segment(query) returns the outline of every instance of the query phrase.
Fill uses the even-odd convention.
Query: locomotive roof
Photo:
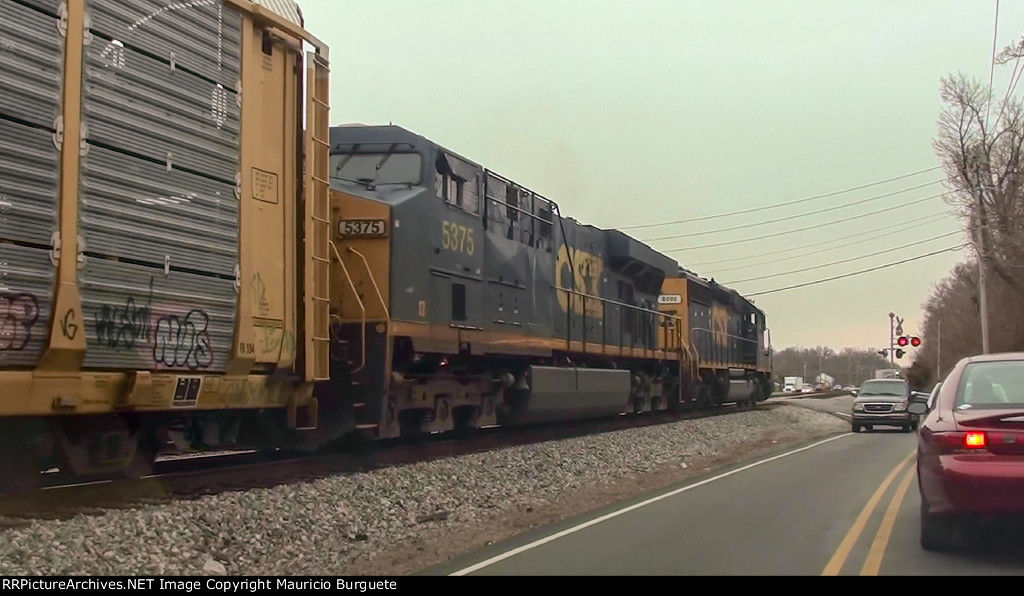
[[[705,289],[709,295],[720,301],[728,303],[736,306],[744,305],[749,310],[764,314],[763,311],[758,308],[749,300],[733,289],[718,283],[713,279],[709,279],[701,277],[697,274],[682,267],[679,267],[678,274],[687,279],[691,283]]]
[[[516,185],[557,205],[557,202],[487,168],[482,165],[427,138],[398,125],[366,125],[359,122],[330,127],[330,140],[332,151],[352,147],[356,145],[376,145],[382,148],[395,143],[404,143],[409,145],[409,149],[435,147],[502,180]],[[560,214],[564,220],[572,222],[576,225],[607,233],[610,240],[621,246],[623,240],[627,240],[623,249],[635,259],[667,274],[675,273],[679,265],[674,259],[632,236],[614,228],[605,228],[582,222],[573,217]]]

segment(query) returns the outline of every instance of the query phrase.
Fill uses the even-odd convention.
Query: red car
[[[907,408],[911,413],[926,414],[918,434],[917,469],[921,501],[920,543],[926,550],[945,550],[953,545],[953,536],[959,521],[1000,518],[1024,514],[1024,353],[1007,353],[977,356],[961,360],[929,400],[929,404],[914,402]]]

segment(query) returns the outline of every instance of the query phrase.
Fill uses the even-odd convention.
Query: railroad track
[[[343,474],[354,474],[373,470],[556,440],[675,422],[728,415],[747,411],[771,409],[782,403],[765,401],[751,408],[742,408],[729,404],[711,410],[679,413],[661,412],[569,423],[549,423],[518,427],[482,429],[470,437],[433,436],[409,441],[362,442],[352,451],[309,455],[283,452],[249,452],[200,457],[186,457],[157,461],[153,475],[142,478],[85,483],[68,483],[58,475],[53,475],[41,489],[28,495],[0,496],[0,527],[20,525],[35,519],[64,519],[80,514],[101,514],[105,510],[127,508],[166,503],[181,499],[193,499],[217,493],[265,488]]]

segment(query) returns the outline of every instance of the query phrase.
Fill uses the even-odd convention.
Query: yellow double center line
[[[822,573],[823,576],[838,575],[859,538],[878,503],[900,471],[914,458],[917,451],[913,451],[891,471],[872,496],[859,515]],[[911,466],[906,472],[885,514],[861,571],[861,575],[877,575],[888,542],[900,507],[915,473],[915,467]]]

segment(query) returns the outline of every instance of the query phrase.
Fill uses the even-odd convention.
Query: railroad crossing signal
[[[897,339],[897,344],[901,347],[906,347],[909,345],[915,347],[919,347],[921,344],[921,338],[914,336],[902,336]]]
[[[901,359],[904,355],[905,354],[904,350],[900,349],[897,349],[895,353],[897,359]]]

